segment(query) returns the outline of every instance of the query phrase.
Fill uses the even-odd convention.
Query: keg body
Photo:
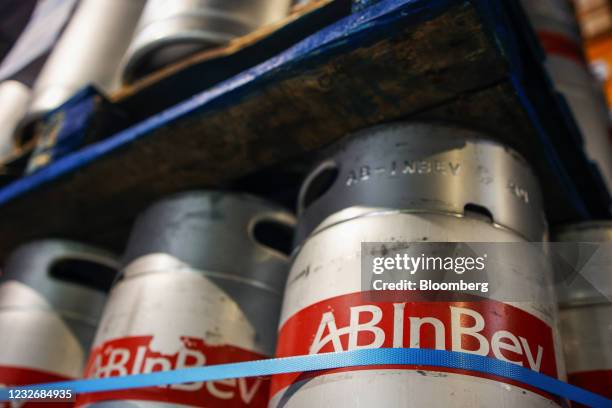
[[[96,337],[85,376],[99,378],[260,359],[273,354],[275,345],[275,331],[288,261],[287,256],[258,242],[253,234],[259,222],[272,222],[291,227],[293,221],[292,216],[273,205],[249,196],[210,192],[192,192],[172,197],[153,206],[139,219],[132,234],[122,278],[113,289]],[[78,406],[239,406],[263,406],[267,401],[268,383],[260,377],[203,383],[179,384],[161,388],[152,388],[86,395],[78,400]]]
[[[395,243],[429,242],[432,248],[450,242],[485,242],[520,244],[541,239],[545,230],[536,182],[523,161],[517,154],[473,132],[446,125],[406,123],[387,125],[359,132],[348,139],[331,158],[309,176],[303,188],[298,230],[300,247],[293,261],[285,292],[276,357],[371,348],[432,348],[474,353],[507,360],[562,379],[564,371],[557,344],[555,300],[550,269],[541,269],[533,259],[504,258],[499,268],[488,271],[499,290],[486,299],[429,301],[410,293],[393,294],[391,300],[365,293],[361,275],[363,242],[384,246]],[[340,369],[316,374],[274,376],[272,383],[270,407],[291,407],[353,405],[359,404],[392,407],[490,406],[503,401],[507,406],[541,407],[559,404],[555,398],[530,387],[502,382],[498,379],[464,371],[413,367],[376,366],[369,368]],[[313,195],[310,191],[320,184],[322,169],[336,167],[337,177],[325,192]],[[499,339],[506,335],[516,341],[513,355],[495,352]],[[480,322],[478,340],[461,334],[461,326],[467,321]],[[486,208],[492,218],[473,211],[469,208]]]
[[[585,153],[598,167],[609,188],[612,186],[612,144],[609,137],[609,123],[607,103],[601,87],[594,79],[585,60],[579,27],[571,3],[566,0],[557,0],[535,1],[524,0],[522,3],[546,53],[546,68],[556,88],[564,97],[582,134]]]
[[[3,346],[0,350],[0,383],[7,385],[22,385],[80,378],[106,297],[105,293],[100,290],[53,275],[54,268],[70,262],[77,262],[77,270],[70,271],[78,275],[90,277],[93,282],[99,277],[90,276],[94,273],[105,273],[104,281],[112,281],[117,265],[115,258],[104,251],[68,241],[49,240],[32,242],[19,248],[9,257],[0,287],[0,339]]]

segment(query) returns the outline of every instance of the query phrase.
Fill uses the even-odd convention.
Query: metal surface
[[[577,23],[573,6],[570,0],[540,0],[536,1],[530,0],[521,0],[521,3],[531,22],[538,32],[543,32],[558,33],[575,42],[575,47],[580,47],[582,43],[580,29]]]
[[[572,293],[561,293],[562,306],[560,312],[561,330],[568,372],[570,381],[597,392],[607,391],[604,395],[612,398],[612,304],[608,301],[602,301],[601,296],[596,290],[603,290],[603,287],[580,287]],[[602,242],[612,242],[612,221],[594,221],[586,223],[568,225],[558,231],[555,238],[561,242],[591,243]],[[606,285],[608,290],[612,289],[612,278],[598,282]],[[604,272],[607,276],[612,275],[612,265],[608,263]],[[597,372],[597,376],[588,376],[592,372]],[[588,381],[581,381],[585,375]]]
[[[608,370],[612,375],[612,345],[610,341],[612,337],[612,304],[604,304],[592,305],[562,309],[560,313],[561,331],[568,374],[572,374],[587,371]]]
[[[608,273],[612,262],[612,251],[610,251],[610,244],[602,245],[597,244],[603,242],[612,242],[612,221],[594,221],[567,225],[557,230],[553,238],[559,243],[553,249],[556,253],[558,262],[555,266],[558,280],[557,289],[558,300],[562,308],[609,303],[609,299],[612,298],[612,273]]]
[[[0,368],[0,383],[20,385],[28,383],[44,382],[67,378],[77,378],[81,375],[87,352],[93,338],[98,320],[101,315],[106,296],[103,291],[86,286],[81,280],[96,281],[102,279],[111,282],[118,266],[113,256],[104,251],[73,242],[56,240],[35,241],[17,249],[10,257],[5,266],[0,283]],[[56,268],[63,262],[78,262],[78,270],[72,270],[70,275],[56,275]],[[101,272],[107,276],[93,276]]]
[[[357,206],[437,211],[463,215],[465,207],[471,205],[486,208],[495,223],[510,229],[531,241],[542,241],[546,228],[538,183],[529,167],[517,153],[495,142],[484,140],[488,137],[477,132],[444,124],[406,123],[395,123],[368,129],[351,135],[345,145],[338,148],[336,154],[309,175],[301,190],[298,211],[300,218],[297,237],[299,243],[330,216],[345,208]],[[332,183],[324,194],[309,205],[305,203],[319,194],[317,184],[331,177]]]
[[[223,45],[234,39],[247,34],[262,26],[281,19],[288,14],[292,0],[149,0],[145,8],[134,37],[126,56],[123,71],[124,81],[130,82],[193,53],[214,46]]]
[[[32,99],[24,126],[45,113],[58,107],[80,89],[88,85],[93,85],[106,93],[114,92],[120,85],[119,64],[128,46],[138,19],[146,0],[82,0],[40,73],[33,87]]]
[[[420,335],[407,327],[440,307],[441,315],[423,321],[442,327],[450,324],[448,316],[452,307],[479,308],[487,326],[512,331],[521,326],[527,332],[521,335],[533,346],[545,333],[549,342],[541,342],[543,358],[552,368],[548,374],[564,378],[563,364],[557,344],[555,300],[551,288],[552,274],[550,269],[537,267],[533,259],[507,259],[489,273],[503,290],[477,302],[423,302],[407,293],[399,294],[402,303],[362,298],[361,247],[362,242],[497,242],[524,243],[526,236],[538,240],[545,232],[537,183],[522,159],[513,152],[470,131],[442,125],[399,123],[362,131],[346,140],[322,167],[336,164],[340,173],[334,181],[320,184],[320,167],[312,173],[303,186],[300,201],[300,249],[294,256],[283,303],[277,350],[277,357],[314,353],[323,342],[325,352],[374,347],[433,347],[433,335],[424,328]],[[449,370],[401,369],[397,367],[378,367],[373,369],[345,370],[289,380],[282,376],[273,377],[270,407],[355,406],[416,407],[478,407],[502,405],[506,407],[556,407],[556,402],[531,390],[500,382],[494,378]],[[402,172],[412,162],[425,164],[416,167],[438,171]],[[329,186],[313,201],[308,199],[315,185]],[[449,337],[438,346],[436,329],[436,347],[452,349]],[[404,326],[399,326],[397,315],[398,306],[403,310]],[[468,203],[477,204],[482,209],[472,213],[473,207],[463,208]],[[368,177],[353,178],[353,171]],[[452,336],[452,331],[445,327],[443,334]],[[353,314],[364,307],[363,316]],[[519,185],[523,194],[515,194]],[[487,211],[493,216],[494,224],[487,215]],[[453,174],[450,165],[459,170]],[[404,333],[398,343],[398,333]]]
[[[14,144],[13,136],[18,124],[26,113],[30,95],[30,89],[18,81],[5,81],[0,84],[0,162],[13,151]]]
[[[612,143],[610,139],[610,126],[607,105],[602,88],[591,75],[584,56],[578,23],[570,3],[564,0],[532,1],[524,0],[523,5],[547,55],[546,67],[557,89],[565,98],[576,120],[583,137],[584,148],[587,155],[597,165],[609,189],[612,193]]]
[[[601,89],[591,76],[585,65],[569,59],[551,55],[548,59],[547,66],[556,85],[558,90],[562,93],[574,115],[583,137],[584,148],[587,155],[598,167],[611,192],[612,190],[612,144],[610,140],[610,126],[607,105]]]
[[[290,244],[291,238],[276,234],[274,229],[268,234],[260,235],[262,225],[275,226],[290,232],[294,221],[290,214],[276,206],[250,196],[218,192],[189,192],[166,199],[152,206],[137,221],[129,242],[122,279],[114,287],[98,331],[86,377],[103,377],[120,374],[122,369],[135,373],[197,365],[257,359],[273,355],[282,290],[287,275],[288,255],[276,249],[277,238],[281,245]],[[78,405],[113,406],[107,399],[121,400],[127,406],[165,406],[164,402],[189,406],[245,406],[252,402],[256,406],[267,400],[267,383],[259,379],[241,379],[227,382],[218,390],[212,385],[196,384],[191,387],[171,386],[163,393],[124,392],[98,398],[93,393],[80,400]],[[108,356],[109,350],[119,350],[133,356],[142,350],[141,365],[123,360],[123,366]],[[189,352],[189,359],[180,357]]]

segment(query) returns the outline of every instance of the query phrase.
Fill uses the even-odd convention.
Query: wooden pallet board
[[[76,239],[121,251],[135,216],[154,200],[171,193],[196,188],[241,188],[278,197],[284,192],[264,186],[279,184],[294,191],[304,170],[317,152],[351,132],[381,122],[410,118],[452,121],[488,130],[535,160],[546,191],[549,218],[557,221],[581,219],[602,210],[597,202],[588,208],[580,201],[576,183],[571,181],[584,173],[560,174],[558,153],[545,143],[542,127],[533,124],[539,114],[530,106],[512,72],[515,47],[504,47],[495,25],[502,23],[490,1],[416,0],[387,0],[344,18],[271,59],[105,140],[64,158],[41,171],[0,191],[0,258],[19,243],[36,238],[53,236]],[[553,94],[544,78],[534,90]],[[270,177],[291,181],[287,183],[270,181]],[[592,188],[587,174],[585,189]],[[557,137],[571,138],[561,130]]]
[[[250,34],[236,39],[226,46],[202,51],[197,53],[143,78],[132,84],[125,85],[111,97],[112,101],[135,121],[143,120],[190,97],[209,88],[214,85],[273,57],[308,36],[350,14],[351,10],[351,0],[314,0],[305,4],[294,7],[292,13],[283,20],[261,28]]]

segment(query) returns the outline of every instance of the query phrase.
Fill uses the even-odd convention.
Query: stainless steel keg
[[[522,3],[546,53],[546,68],[559,92],[564,96],[575,118],[583,137],[585,153],[598,167],[611,192],[612,190],[612,143],[609,136],[610,128],[607,104],[601,87],[594,79],[586,63],[578,24],[570,0],[523,0]]]
[[[33,87],[32,99],[24,126],[45,113],[58,107],[86,85],[93,85],[105,93],[110,93],[118,89],[120,82],[119,68],[121,60],[129,44],[139,17],[145,4],[145,0],[81,0],[72,18],[42,69]]]
[[[14,134],[17,126],[26,113],[30,96],[30,89],[22,83],[17,81],[10,80],[0,83],[0,122],[2,125],[0,128],[0,162],[12,152],[14,147]]]
[[[292,0],[148,0],[132,43],[126,55],[123,72],[124,82],[131,82],[143,76],[200,50],[225,44],[234,39],[246,35],[259,27],[281,19],[288,14]]]
[[[250,196],[221,192],[204,191],[184,193],[161,201],[149,208],[137,221],[129,241],[122,278],[113,289],[97,334],[86,372],[86,377],[104,378],[114,376],[258,359],[273,355],[282,293],[288,270],[288,254],[292,237],[293,216],[275,205]],[[269,382],[258,377],[205,383],[180,384],[163,387],[84,395],[77,401],[77,405],[107,406],[116,404],[139,407],[160,406],[257,407],[266,405]]]
[[[498,290],[487,298],[429,302],[409,293],[393,295],[394,301],[374,296],[362,286],[361,267],[362,243],[381,243],[381,254],[388,243],[431,242],[434,247],[450,242],[481,242],[518,244],[542,240],[546,229],[538,183],[525,161],[514,151],[477,132],[443,124],[395,123],[368,129],[349,136],[331,155],[308,176],[302,187],[299,202],[297,243],[283,302],[276,356],[280,357],[368,348],[421,347],[473,353],[509,361],[558,378],[565,377],[556,340],[556,312],[551,269],[540,268],[534,259],[514,259],[509,255],[488,270],[489,278],[496,281]],[[560,404],[555,398],[531,387],[467,371],[418,367],[379,366],[335,370],[310,374],[286,374],[272,377],[270,407],[325,407],[348,406],[412,407],[487,407],[501,404],[505,407],[550,407]],[[514,351],[506,354],[498,350],[500,336],[506,336]],[[477,342],[460,328],[465,324],[477,332]]]
[[[612,304],[603,294],[612,294],[612,255],[608,247],[598,249],[607,253],[595,253],[594,263],[599,261],[600,273],[596,282],[588,282],[584,280],[576,280],[574,285],[560,291],[560,313],[561,329],[569,382],[612,399]],[[559,230],[555,237],[559,242],[592,243],[612,242],[612,221],[595,221],[570,225]]]
[[[23,245],[11,254],[2,273],[0,283],[0,384],[12,386],[80,378],[106,297],[105,286],[110,287],[117,271],[118,264],[113,256],[104,251],[73,242],[57,240],[43,240]]]

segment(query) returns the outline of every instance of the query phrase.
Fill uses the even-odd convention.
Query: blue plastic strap
[[[418,365],[466,370],[500,377],[522,383],[549,393],[597,408],[612,408],[612,400],[606,398],[526,368],[508,362],[472,354],[441,350],[388,348],[361,350],[262,360],[228,364],[207,366],[121,377],[59,382],[18,387],[14,389],[70,389],[76,393],[81,393],[122,390],[180,383],[221,380],[226,379],[313,371],[349,367],[380,365]],[[8,389],[0,389],[0,401],[8,401]]]

